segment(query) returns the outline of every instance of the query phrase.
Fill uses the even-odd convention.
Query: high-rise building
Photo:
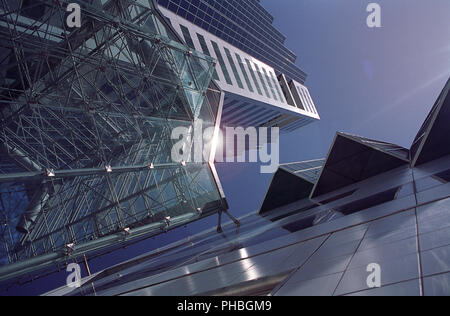
[[[210,57],[186,47],[150,1],[78,1],[81,5],[82,24],[80,28],[68,28],[66,7],[69,1],[39,0],[5,0],[0,3],[0,262],[0,281],[46,268],[55,269],[58,263],[74,260],[83,255],[113,250],[143,238],[162,233],[212,214],[226,212],[227,204],[213,165],[214,150],[212,144],[203,148],[210,156],[199,162],[174,162],[171,153],[174,143],[171,134],[175,127],[193,128],[197,120],[202,120],[204,129],[212,127],[218,133],[224,93],[212,80],[215,61]]]
[[[238,230],[233,224],[225,225],[220,235],[213,229],[157,250],[96,275],[95,279],[85,278],[81,289],[60,288],[47,295],[92,295],[94,287],[97,295],[230,295],[234,296],[255,295],[399,295],[450,295],[450,138],[444,136],[450,134],[450,84],[449,80],[419,132],[410,149],[388,143],[341,133],[337,134],[326,159],[287,164],[280,167],[274,177],[260,210],[241,218],[241,226]]]
[[[306,74],[295,65],[296,56],[284,46],[285,37],[272,25],[273,17],[255,0],[248,1],[228,0],[158,0],[159,8],[188,46],[216,59],[217,63],[213,77],[225,94],[222,122],[222,126],[259,127],[279,127],[281,131],[290,132],[321,119],[308,89],[305,85]]]
[[[290,81],[292,79],[300,83],[304,84],[307,76],[296,64],[297,55],[285,47],[285,36],[278,31],[272,24],[274,19],[268,11],[261,5],[259,0],[250,0],[246,1],[234,0],[156,0],[159,6],[165,8],[184,19],[242,51],[274,67],[277,73],[284,73]]]

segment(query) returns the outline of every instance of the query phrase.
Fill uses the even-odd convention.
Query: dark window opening
[[[440,181],[445,184],[446,183],[450,182],[450,169],[445,171],[434,175],[433,178],[434,178]]]
[[[334,210],[329,210],[324,212],[304,218],[282,227],[292,233],[309,228],[310,227],[322,224],[333,221],[346,215],[342,213]]]
[[[377,194],[357,201],[350,203],[335,209],[336,211],[340,212],[345,215],[353,214],[358,212],[381,204],[386,203],[395,199],[399,188],[397,187]]]
[[[318,214],[307,217],[286,225],[282,227],[292,233],[314,226],[333,221],[342,217],[356,213],[370,208],[396,199],[397,193],[401,187],[397,187],[392,189],[382,192],[366,198],[340,206]]]
[[[354,189],[354,190],[349,191],[334,197],[324,200],[319,202],[319,204],[323,205],[328,204],[335,201],[342,199],[349,196],[353,195],[358,189]]]
[[[318,205],[314,204],[312,204],[308,206],[291,212],[275,217],[269,220],[273,221],[271,222],[275,222],[293,215],[298,214],[302,212],[304,212],[316,207]]]
[[[282,227],[292,233],[314,226],[314,223],[316,219],[316,215],[315,215],[305,218],[299,220],[284,226]]]

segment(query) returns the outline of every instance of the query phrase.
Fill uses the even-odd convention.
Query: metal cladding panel
[[[242,225],[238,230],[231,224],[225,225],[223,235],[210,230],[160,250],[100,273],[93,281],[97,295],[173,295],[177,296],[204,295],[289,295],[348,295],[355,296],[400,295],[432,295],[438,293],[448,296],[448,235],[446,231],[450,226],[450,188],[444,182],[430,190],[439,191],[446,187],[446,196],[418,205],[413,192],[406,196],[398,196],[391,201],[361,209],[356,213],[293,231],[285,230],[286,226],[297,222],[306,215],[297,213],[274,219],[252,214],[241,218]],[[388,172],[380,177],[361,181],[361,189],[375,193],[382,191],[384,186],[392,182],[391,177],[399,177],[398,173]],[[309,214],[316,214],[346,203],[361,200],[361,195],[357,194],[311,209]],[[376,262],[381,268],[381,287],[369,288],[367,267]],[[69,295],[93,295],[91,279],[86,279],[82,289],[72,291]],[[431,162],[427,169],[441,168],[439,162]],[[48,294],[67,293],[65,287]],[[121,274],[120,278],[110,270]]]

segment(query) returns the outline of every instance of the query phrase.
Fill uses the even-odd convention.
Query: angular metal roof
[[[409,163],[409,150],[393,144],[373,140],[343,133],[337,133],[320,176],[311,194],[311,199],[338,189],[364,180]]]
[[[292,173],[314,184],[315,184],[319,177],[322,168],[325,163],[325,159],[319,159],[317,160],[305,161],[301,162],[289,163],[281,165],[280,168]]]
[[[272,210],[281,206],[287,205],[296,201],[309,197],[312,190],[324,163],[326,159],[315,160],[285,164],[281,165],[273,177],[272,181],[260,210],[260,214],[264,214]]]
[[[450,135],[450,98],[449,94],[450,88],[450,79],[449,79],[417,135],[411,148],[411,153],[412,167],[437,159],[446,155],[450,154],[450,138],[447,136]]]

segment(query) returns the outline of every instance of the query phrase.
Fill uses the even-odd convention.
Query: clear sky
[[[286,44],[298,57],[297,64],[309,74],[306,82],[321,116],[321,121],[293,133],[281,136],[281,162],[285,163],[325,157],[336,132],[340,131],[394,143],[409,148],[420,127],[450,75],[450,0],[380,0],[382,28],[368,28],[366,21],[369,14],[366,10],[368,4],[376,1],[360,0],[261,0],[261,4],[275,17],[274,25],[287,37]],[[233,212],[237,214],[259,207],[271,178],[266,175],[259,175],[259,170],[256,166],[219,165],[218,169]]]
[[[287,38],[286,44],[298,57],[298,65],[308,73],[307,85],[314,99],[321,116],[321,121],[293,133],[281,136],[281,163],[325,157],[337,130],[390,142],[409,147],[418,130],[450,74],[450,0],[379,0],[382,10],[382,29],[369,29],[366,24],[367,13],[366,8],[371,1],[357,0],[261,0],[262,5],[276,18],[274,24]],[[217,166],[233,215],[240,216],[258,209],[270,182],[271,175],[260,175],[259,165],[237,164],[222,164]],[[93,272],[183,237],[194,234],[217,223],[217,216],[205,220],[119,252],[91,263]],[[15,293],[34,294],[63,285],[67,274],[63,271],[47,280],[15,289]]]

